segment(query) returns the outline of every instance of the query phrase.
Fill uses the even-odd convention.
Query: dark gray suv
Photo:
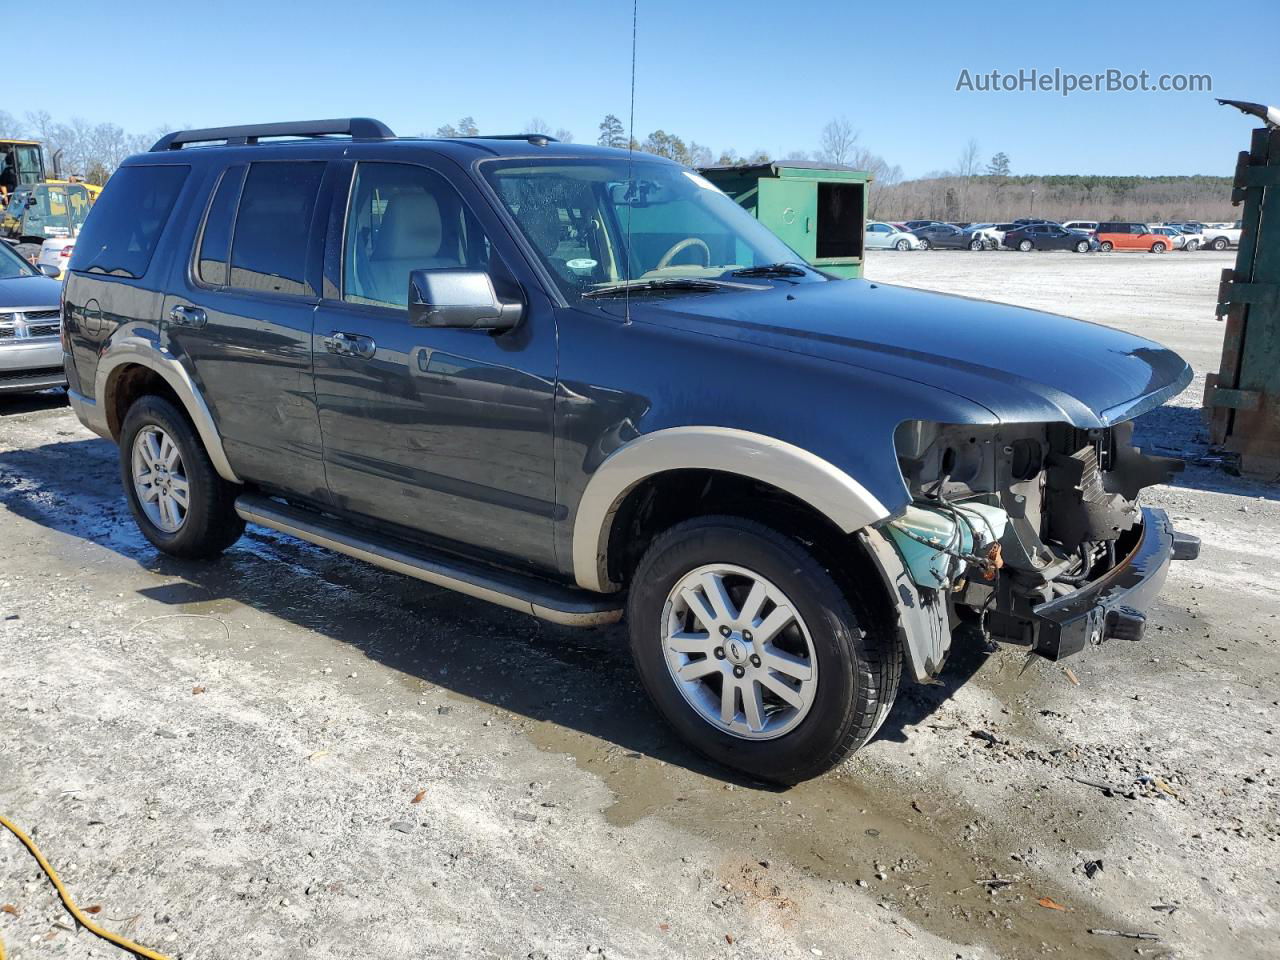
[[[1136,497],[1176,466],[1131,446],[1132,419],[1185,388],[1192,373],[1180,357],[1150,341],[1058,316],[828,276],[811,267],[699,174],[657,157],[528,137],[400,140],[378,121],[357,119],[187,131],[169,135],[113,175],[77,242],[65,291],[65,363],[72,401],[83,423],[119,444],[123,487],[142,532],[165,553],[209,558],[233,544],[248,521],[561,624],[596,625],[627,618],[636,666],[659,711],[699,751],[758,777],[789,783],[821,773],[874,735],[893,703],[902,672],[923,683],[941,671],[959,618],[1055,659],[1117,635],[1136,639],[1171,559],[1195,556],[1197,544]]]

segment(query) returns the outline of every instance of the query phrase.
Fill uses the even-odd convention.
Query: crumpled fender
[[[886,533],[874,528],[862,530],[858,535],[880,573],[897,614],[896,630],[907,662],[917,682],[931,682],[941,670],[951,645],[950,621],[945,598],[940,592],[921,588],[913,581],[900,555]]]

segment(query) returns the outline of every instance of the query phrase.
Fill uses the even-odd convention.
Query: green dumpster
[[[861,277],[863,268],[863,246],[869,173],[851,168],[804,161],[781,161],[764,163],[700,168],[701,174],[741,205],[814,266],[839,277]]]

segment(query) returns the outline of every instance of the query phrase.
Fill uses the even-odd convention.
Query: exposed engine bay
[[[1165,481],[1184,466],[1181,460],[1147,455],[1132,445],[1133,422],[1088,431],[1060,423],[980,427],[911,421],[900,426],[895,439],[899,463],[913,503],[885,527],[927,603],[945,603],[952,620],[975,619],[990,638],[1029,645],[1055,660],[1109,636],[1141,637],[1145,615],[1124,606],[1094,611],[1101,587],[1130,573],[1125,566],[1142,567],[1142,554],[1150,552],[1139,495],[1143,488]],[[1169,531],[1176,559],[1194,556],[1199,541]],[[1157,517],[1167,526],[1163,513],[1148,511],[1147,526]]]

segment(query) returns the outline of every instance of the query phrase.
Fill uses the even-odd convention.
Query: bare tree
[[[534,117],[525,124],[522,132],[532,134],[551,135],[552,129],[550,125],[541,117]]]
[[[959,176],[966,179],[978,175],[981,167],[979,143],[974,139],[970,138],[967,142],[958,159],[956,171]]]
[[[555,139],[563,143],[570,143],[574,142],[574,136],[572,132],[565,128],[557,128],[554,133]]]
[[[845,116],[829,121],[822,129],[820,141],[821,160],[834,165],[847,165],[852,158],[859,135]]]

